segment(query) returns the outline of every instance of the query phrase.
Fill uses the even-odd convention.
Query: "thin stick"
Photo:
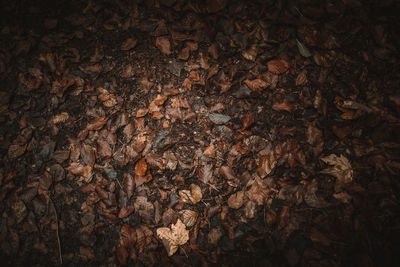
[[[56,233],[58,245],[58,249],[59,255],[60,265],[64,264],[63,263],[61,247],[59,235],[59,224],[58,220],[57,211],[56,211],[54,203],[50,197],[49,198],[52,204],[53,209],[55,214],[56,222]]]

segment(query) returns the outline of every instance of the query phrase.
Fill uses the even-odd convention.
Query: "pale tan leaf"
[[[163,227],[157,229],[157,235],[162,241],[167,251],[168,255],[168,256],[172,256],[177,250],[180,245],[184,245],[189,239],[189,232],[186,228],[185,223],[184,225],[180,219],[178,219],[176,224],[172,224],[170,228]]]
[[[339,157],[334,154],[331,154],[331,155],[321,158],[322,161],[330,165],[332,165],[332,167],[322,170],[321,173],[328,174],[333,176],[337,178],[339,183],[348,183],[352,181],[353,179],[353,171],[350,163],[348,159],[342,155]]]

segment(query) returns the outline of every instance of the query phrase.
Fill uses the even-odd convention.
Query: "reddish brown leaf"
[[[8,152],[8,156],[10,159],[14,159],[19,157],[24,154],[26,149],[26,145],[23,145],[13,144],[9,146]]]
[[[244,81],[247,86],[253,91],[260,92],[265,89],[270,85],[268,82],[261,79],[256,79],[252,80],[246,80]]]
[[[230,196],[228,200],[228,206],[233,209],[238,209],[243,205],[244,199],[244,191],[238,191]]]
[[[250,189],[246,193],[249,199],[258,205],[263,205],[267,198],[270,190],[268,189],[263,180],[258,177],[256,177]]]
[[[98,139],[97,142],[97,151],[98,155],[102,158],[110,158],[112,154],[112,150],[110,146],[106,140],[102,139]]]
[[[124,265],[128,264],[127,263],[128,257],[129,256],[128,252],[125,247],[121,246],[118,246],[116,250],[117,257],[119,264]]]
[[[171,47],[169,39],[166,37],[157,37],[156,40],[156,46],[161,52],[161,53],[169,55],[170,53],[171,55]]]
[[[220,170],[219,171],[220,174],[224,176],[225,179],[231,180],[236,179],[235,173],[234,172],[232,168],[228,166],[221,166]]]
[[[255,122],[254,115],[251,113],[249,113],[247,114],[241,118],[242,126],[242,130],[244,130],[248,128],[250,126]]]
[[[125,51],[130,50],[136,46],[137,42],[137,40],[132,38],[129,38],[123,42],[121,46],[121,50]]]
[[[126,224],[123,224],[121,228],[120,235],[120,241],[121,245],[127,248],[131,248],[135,245],[137,238],[137,234],[135,230],[133,228]]]
[[[151,171],[147,171],[146,175],[144,176],[140,176],[136,175],[135,177],[135,181],[136,187],[137,187],[152,180],[152,176],[150,172]]]
[[[135,187],[135,181],[131,174],[125,173],[124,172],[124,177],[122,183],[122,187],[124,191],[127,195],[127,197],[129,200],[134,193]]]
[[[272,60],[267,63],[269,72],[270,72],[274,74],[281,74],[287,71],[289,67],[289,63],[284,60],[280,59],[275,59],[277,60]]]
[[[228,0],[206,0],[206,7],[208,12],[211,13],[215,13],[221,10],[226,7],[227,1]]]
[[[202,166],[197,169],[197,175],[201,182],[206,183],[206,184],[211,180],[212,176],[212,166],[211,164],[207,164]]]
[[[277,103],[277,102],[273,104],[272,108],[276,111],[280,112],[282,111],[286,111],[290,112],[293,111],[294,107],[294,105],[285,98],[282,103]]]
[[[136,164],[135,169],[135,174],[138,176],[145,176],[145,175],[147,171],[147,167],[148,169],[147,164],[145,158],[140,159]]]
[[[107,121],[106,117],[97,117],[88,122],[86,129],[87,128],[89,130],[100,130],[104,125]]]
[[[135,130],[135,128],[132,123],[128,123],[124,128],[123,132],[124,136],[126,142],[129,142],[132,138],[133,134]]]
[[[95,162],[95,155],[93,147],[90,147],[92,146],[86,144],[82,144],[81,151],[81,158],[84,164],[91,166],[93,166]]]
[[[53,158],[59,163],[61,163],[68,159],[70,155],[70,151],[66,150],[58,150],[53,153]]]
[[[135,208],[132,206],[128,206],[126,207],[122,207],[119,212],[118,217],[118,218],[122,219],[127,217],[134,212]]]

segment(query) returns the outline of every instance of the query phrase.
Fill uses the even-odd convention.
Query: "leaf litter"
[[[396,17],[391,11],[399,8],[395,1],[359,4],[356,0],[335,3],[306,1],[300,5],[292,1],[175,1],[119,1],[115,3],[73,0],[58,7],[39,2],[23,5],[12,2],[3,5],[0,12],[6,23],[1,28],[0,61],[0,75],[3,86],[0,90],[0,149],[2,153],[0,168],[0,195],[2,216],[0,230],[2,263],[12,266],[37,265],[139,265],[147,266],[202,265],[335,266],[394,265],[399,215],[399,107]]]

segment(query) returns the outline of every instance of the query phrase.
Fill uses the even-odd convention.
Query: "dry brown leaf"
[[[275,59],[277,60],[272,60],[267,63],[269,72],[270,72],[274,74],[281,74],[287,71],[289,67],[289,63],[284,60],[280,59]]]
[[[208,234],[208,241],[211,245],[215,246],[217,245],[219,240],[222,236],[222,234],[219,228],[212,228]]]
[[[179,212],[181,218],[183,223],[188,227],[192,227],[196,222],[198,217],[198,212],[191,210],[187,210],[187,209]]]
[[[66,122],[70,117],[68,113],[66,112],[62,112],[62,113],[55,115],[50,119],[50,123],[53,124],[57,124]]]
[[[273,150],[270,150],[265,156],[261,156],[259,160],[258,168],[257,170],[262,179],[263,178],[271,173],[274,168],[275,168],[277,164],[277,160],[275,156],[275,154]]]
[[[97,117],[88,122],[87,126],[87,130],[99,130],[106,124],[107,120],[107,118],[105,117]]]
[[[271,84],[261,79],[255,79],[253,80],[246,80],[244,81],[247,86],[253,91],[260,92],[265,89]]]
[[[148,113],[148,109],[146,108],[141,108],[143,109],[139,109],[136,114],[137,119],[138,118],[143,117]]]
[[[268,196],[270,191],[265,184],[263,180],[258,177],[256,177],[250,189],[246,193],[247,197],[256,204],[259,205],[263,205],[266,200]]]
[[[128,207],[123,207],[121,208],[119,213],[118,216],[119,219],[122,219],[127,217],[135,211],[135,208],[132,206],[126,206]]]
[[[185,223],[184,225],[180,219],[178,219],[176,224],[172,224],[170,228],[163,227],[157,229],[157,235],[162,241],[167,251],[168,255],[168,256],[172,256],[177,250],[180,245],[184,245],[189,239],[189,232],[186,228]]]
[[[353,171],[351,165],[349,161],[345,156],[341,155],[339,157],[334,154],[331,154],[331,155],[321,158],[322,161],[330,165],[332,165],[332,167],[322,170],[321,173],[328,174],[333,176],[337,178],[337,182],[342,183],[348,183],[352,181],[353,179]]]
[[[245,130],[246,129],[250,126],[255,122],[254,115],[251,113],[249,113],[245,115],[241,118],[242,126],[241,130]]]
[[[224,176],[225,179],[232,180],[237,179],[233,170],[230,166],[224,166],[226,165],[222,166],[221,167],[219,171],[220,174]]]
[[[166,37],[157,37],[156,40],[156,46],[163,54],[167,54],[167,55],[171,54],[171,47],[169,39]]]
[[[198,185],[192,184],[190,186],[190,190],[181,190],[179,191],[179,195],[183,202],[188,203],[196,204],[197,203],[202,199],[202,193],[201,189]]]
[[[284,111],[290,112],[293,111],[294,107],[294,105],[285,98],[281,103],[276,102],[272,105],[272,109],[279,112]]]
[[[136,164],[135,167],[135,174],[138,176],[145,176],[145,175],[147,171],[147,167],[148,169],[147,164],[145,158],[140,159]]]
[[[137,42],[137,40],[132,38],[129,38],[123,42],[121,46],[121,50],[126,51],[130,50],[136,46]]]
[[[204,150],[203,155],[208,157],[213,158],[215,157],[215,151],[214,146],[215,145],[211,144]]]
[[[207,184],[211,179],[212,177],[212,165],[210,164],[206,164],[197,169],[197,175],[200,181]]]
[[[121,245],[127,248],[131,248],[135,245],[137,238],[137,234],[135,230],[133,228],[126,224],[123,224],[121,228],[120,235],[120,241]]]
[[[228,206],[233,209],[238,209],[243,205],[244,201],[244,191],[238,191],[230,196],[228,200]]]

